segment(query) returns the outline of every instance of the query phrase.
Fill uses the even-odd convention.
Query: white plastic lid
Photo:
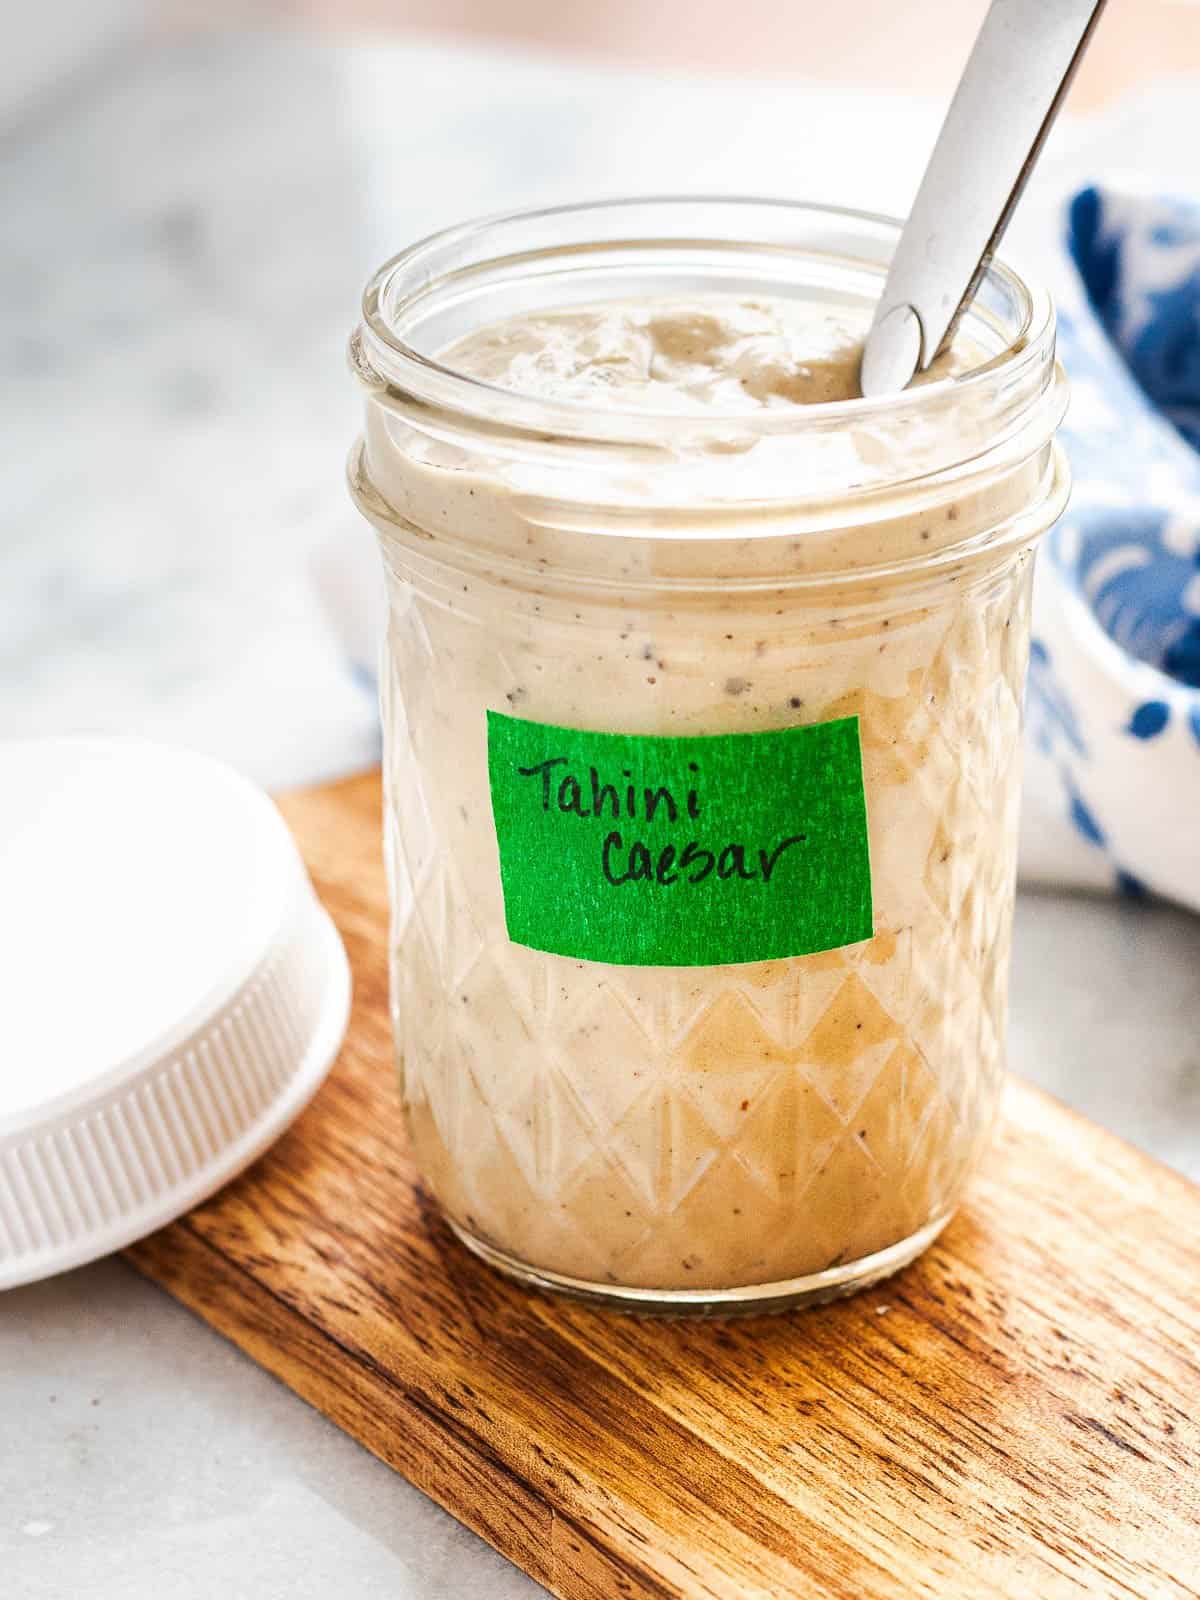
[[[272,802],[248,780],[208,758],[132,740],[56,739],[0,743],[0,1288],[26,1283],[109,1253],[165,1224],[205,1198],[259,1155],[306,1104],[331,1066],[345,1031],[350,999],[350,971],[338,934],[317,899],[290,833]]]

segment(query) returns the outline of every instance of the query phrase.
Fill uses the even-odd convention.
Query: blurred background
[[[341,354],[368,271],[403,245],[438,225],[511,206],[662,189],[790,195],[904,212],[985,7],[983,0],[846,0],[834,7],[812,0],[625,0],[564,5],[545,0],[263,0],[44,0],[11,10],[0,71],[0,376],[7,461],[0,496],[5,671],[0,672],[0,734],[132,728],[227,756],[273,787],[310,781],[371,762],[376,750],[374,709],[329,618],[329,595],[361,585],[369,548],[346,503],[341,468],[357,412]],[[1185,0],[1114,0],[1020,219],[1036,251],[1059,231],[1047,218],[1078,174],[1131,162],[1145,170],[1192,169],[1200,7]]]
[[[906,86],[936,94],[950,89],[986,9],[986,0],[921,0],[921,4],[898,6],[891,0],[850,0],[834,8],[808,0],[785,6],[774,0],[745,0],[734,7],[716,0],[623,0],[565,5],[551,0],[398,0],[148,0],[144,5],[117,0],[59,0],[22,19],[32,41],[51,41],[25,54],[34,72],[53,81],[72,52],[143,21],[173,32],[242,25],[299,24],[335,34],[352,28],[395,35],[432,34],[470,40],[489,40],[566,54],[583,54],[620,63],[776,75],[814,75],[884,87]],[[1200,19],[1193,0],[1128,0],[1112,6],[1074,90],[1075,107],[1095,106],[1154,75],[1187,73],[1200,45]]]

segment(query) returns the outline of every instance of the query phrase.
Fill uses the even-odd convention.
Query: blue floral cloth
[[[1067,239],[1074,280],[1059,286],[1059,354],[1073,386],[1070,410],[1061,435],[1072,467],[1071,507],[1048,539],[1039,586],[1028,700],[1030,755],[1057,779],[1059,804],[1076,837],[1105,869],[1090,876],[1126,888],[1143,885],[1200,907],[1200,206],[1088,187],[1069,205]],[[1051,861],[1039,875],[1055,877]]]

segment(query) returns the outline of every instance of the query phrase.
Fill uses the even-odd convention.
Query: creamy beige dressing
[[[858,373],[867,316],[861,307],[817,309],[802,302],[709,295],[692,302],[654,300],[567,308],[497,323],[471,334],[442,352],[440,360],[457,371],[518,393],[597,406],[699,415],[714,412],[729,415],[861,398]],[[919,381],[926,383],[965,369],[972,357],[968,347],[956,347],[942,355]]]
[[[1018,781],[1020,698],[1028,640],[1029,551],[1008,549],[938,566],[862,577],[883,556],[925,559],[998,527],[1033,498],[1035,467],[872,499],[869,509],[836,496],[797,515],[795,539],[754,511],[716,542],[701,524],[725,435],[671,468],[671,511],[660,508],[662,478],[634,459],[613,469],[621,533],[587,539],[588,577],[572,577],[581,542],[558,498],[504,450],[435,443],[381,406],[369,406],[364,456],[389,576],[391,615],[385,679],[389,850],[394,882],[393,984],[405,1105],[417,1159],[429,1186],[458,1228],[520,1263],[587,1283],[691,1291],[788,1282],[904,1245],[948,1216],[989,1127],[1002,1071]],[[490,810],[484,713],[488,707],[535,720],[595,730],[687,734],[769,729],[857,714],[860,721],[874,885],[875,937],[862,944],[809,957],[734,967],[666,969],[606,966],[538,953],[508,941]],[[484,327],[441,354],[441,362],[487,383],[529,395],[644,412],[735,418],[854,397],[865,311],[711,296],[565,309]],[[738,445],[737,471],[819,483],[823,458],[813,457],[810,480],[795,444]],[[876,443],[856,426],[833,432],[827,450],[866,459]],[[678,510],[680,473],[694,485],[695,527]],[[934,378],[967,365],[969,354],[943,358]]]

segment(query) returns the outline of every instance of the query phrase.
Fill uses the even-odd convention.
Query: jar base
[[[456,1237],[473,1254],[498,1271],[524,1286],[636,1315],[663,1317],[728,1318],[771,1314],[821,1304],[855,1294],[897,1273],[928,1248],[954,1215],[948,1211],[912,1235],[866,1257],[813,1274],[765,1284],[740,1286],[728,1289],[659,1289],[625,1286],[579,1279],[530,1265],[481,1240],[450,1218],[445,1219]]]

